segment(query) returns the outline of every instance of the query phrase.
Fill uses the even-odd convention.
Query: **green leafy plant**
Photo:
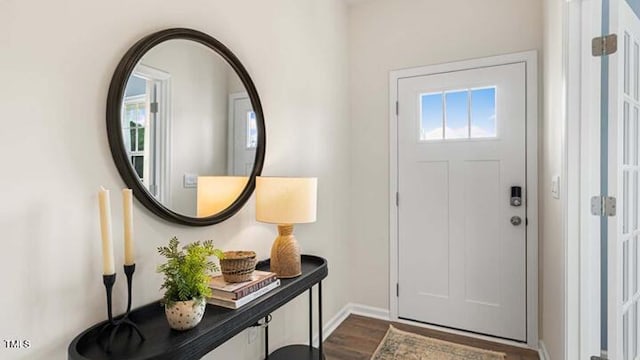
[[[210,272],[219,270],[217,264],[210,260],[210,256],[215,256],[222,259],[224,256],[222,251],[215,248],[212,241],[196,242],[186,245],[182,249],[178,249],[180,244],[176,236],[169,241],[169,246],[158,247],[158,252],[167,259],[167,262],[158,266],[157,272],[164,274],[164,281],[161,287],[165,292],[163,302],[166,306],[171,307],[176,301],[188,301],[193,299],[197,302],[204,301],[204,298],[211,295],[211,289],[209,288]]]

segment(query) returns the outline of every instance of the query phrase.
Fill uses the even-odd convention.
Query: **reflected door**
[[[526,195],[515,207],[511,202],[511,187],[520,187],[522,194],[526,194],[526,71],[524,62],[512,64],[400,79],[398,83],[398,177],[399,299],[398,316],[402,318],[526,342]]]
[[[155,198],[164,203],[168,204],[170,200],[168,184],[169,184],[168,155],[169,148],[165,139],[169,136],[167,124],[169,116],[169,104],[168,95],[170,74],[143,65],[139,65],[128,81],[123,100],[122,115],[122,127],[124,144],[131,164],[143,184]]]
[[[250,99],[246,93],[236,93],[230,95],[229,106],[230,111],[229,116],[229,139],[230,139],[228,155],[228,174],[236,176],[249,176],[252,171],[255,158],[258,138],[256,116],[253,110]]]

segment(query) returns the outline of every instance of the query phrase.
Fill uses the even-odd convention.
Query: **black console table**
[[[134,332],[120,331],[114,340],[111,353],[106,353],[100,344],[99,331],[106,321],[99,323],[84,331],[73,340],[68,349],[68,359],[75,360],[127,359],[131,360],[154,359],[199,359],[248,327],[255,326],[262,319],[267,319],[271,313],[304,292],[309,290],[309,345],[294,345],[283,347],[268,355],[268,323],[265,328],[265,348],[267,360],[295,359],[299,360],[324,359],[322,351],[322,296],[321,281],[328,275],[327,262],[324,258],[308,255],[302,255],[302,275],[292,279],[282,279],[280,287],[236,310],[231,310],[207,304],[206,312],[200,324],[193,329],[182,332],[171,330],[166,320],[163,306],[156,302],[143,306],[132,311],[129,316],[140,328],[147,340],[142,343]],[[318,348],[312,347],[312,307],[313,303],[311,289],[318,284],[319,344]],[[269,260],[257,264],[257,270],[269,270]]]

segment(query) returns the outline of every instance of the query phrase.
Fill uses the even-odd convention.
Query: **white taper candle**
[[[99,198],[100,218],[102,242],[103,264],[103,275],[110,275],[115,273],[112,236],[111,227],[111,212],[109,191],[101,187],[99,194]]]
[[[124,265],[133,265],[135,262],[134,250],[133,237],[133,225],[132,202],[132,189],[122,189],[123,204],[124,224]]]

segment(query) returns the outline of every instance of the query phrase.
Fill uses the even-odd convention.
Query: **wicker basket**
[[[242,282],[250,280],[256,264],[256,253],[252,251],[229,251],[224,253],[224,258],[220,260],[220,267],[225,281],[232,283]]]

